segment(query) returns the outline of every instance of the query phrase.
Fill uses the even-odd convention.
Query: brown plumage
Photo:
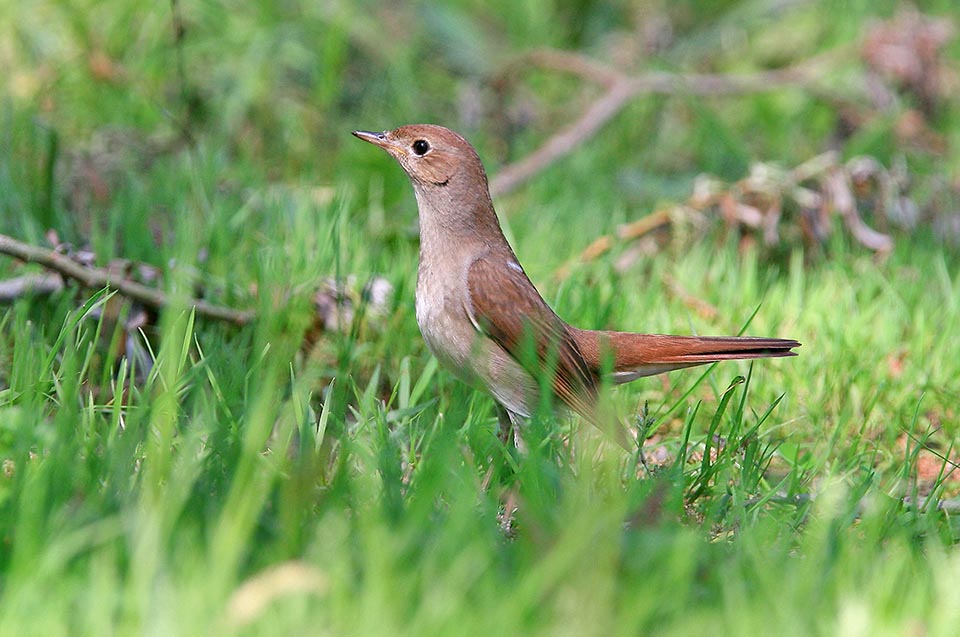
[[[429,348],[443,364],[465,381],[487,388],[512,417],[529,417],[539,404],[540,378],[550,373],[553,392],[567,406],[603,428],[609,428],[597,411],[597,393],[602,371],[609,369],[616,384],[645,376],[723,360],[794,356],[798,341],[778,338],[672,336],[578,329],[565,323],[547,304],[526,275],[501,230],[491,200],[482,163],[472,146],[454,131],[435,125],[412,125],[381,133],[355,131],[353,135],[383,148],[401,164],[412,182],[418,203],[421,241],[416,298],[417,322]],[[622,444],[622,429],[613,432]]]

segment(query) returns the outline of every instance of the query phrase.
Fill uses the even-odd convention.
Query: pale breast
[[[455,286],[456,277],[433,277],[433,272],[421,266],[419,270],[416,297],[416,316],[421,333],[429,349],[443,366],[467,383],[487,390],[508,410],[522,416],[529,416],[538,403],[538,386],[535,380],[498,345],[476,329],[469,317],[466,307],[466,280]]]
[[[463,312],[462,296],[464,294],[462,286],[458,289],[455,277],[436,276],[432,269],[421,262],[418,272],[416,295],[416,318],[422,335],[428,347],[441,363],[464,380],[471,383],[476,381],[471,368],[470,351],[476,334]]]

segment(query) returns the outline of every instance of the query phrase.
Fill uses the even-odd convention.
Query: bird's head
[[[463,137],[448,129],[437,125],[420,124],[403,126],[394,130],[381,132],[353,131],[355,136],[382,148],[398,161],[413,182],[415,187],[431,187],[446,188],[452,186],[462,186],[465,180],[475,184],[477,179],[482,180],[482,185],[486,187],[486,177],[480,160],[475,150]]]

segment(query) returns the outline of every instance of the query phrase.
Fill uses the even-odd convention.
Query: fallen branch
[[[845,229],[858,243],[882,256],[890,252],[894,246],[893,238],[868,226],[861,215],[860,208],[871,209],[875,222],[895,221],[900,224],[911,221],[910,210],[915,210],[915,204],[902,193],[907,184],[904,176],[886,169],[873,157],[856,157],[842,163],[839,154],[831,151],[817,156],[788,171],[774,164],[754,163],[746,177],[729,184],[709,175],[700,175],[694,181],[692,194],[683,202],[661,208],[635,221],[619,226],[616,233],[601,235],[587,246],[576,259],[560,267],[555,276],[562,281],[569,275],[573,264],[594,261],[620,245],[634,241],[664,227],[672,228],[702,218],[719,217],[730,227],[759,232],[766,246],[776,245],[784,228],[792,235],[802,234],[811,244],[823,243],[832,231],[831,216],[841,217]],[[712,313],[705,305],[696,311]],[[690,300],[691,307],[699,305]]]
[[[748,75],[682,74],[655,72],[632,76],[590,58],[568,52],[540,48],[509,66],[506,73],[514,72],[519,68],[534,66],[572,73],[606,87],[605,93],[591,103],[578,119],[546,140],[541,146],[526,157],[504,167],[490,180],[490,189],[493,196],[501,196],[510,192],[539,172],[571,152],[605,125],[624,108],[629,101],[641,94],[718,96],[764,92],[789,87],[811,87],[811,74],[801,65],[781,70],[761,72]]]
[[[555,274],[555,278],[562,280],[566,279],[574,262],[589,262],[599,258],[611,250],[616,244],[616,239],[624,242],[638,239],[653,231],[670,224],[671,220],[669,210],[661,209],[650,214],[636,221],[619,226],[616,232],[616,237],[612,235],[602,235],[596,239],[584,249],[576,260],[561,266]]]
[[[26,295],[47,295],[52,294],[64,288],[63,278],[55,273],[40,273],[16,277],[0,281],[0,303],[10,303]]]
[[[118,278],[116,273],[100,268],[82,265],[67,256],[52,250],[23,243],[0,233],[0,252],[24,261],[39,264],[69,279],[73,279],[85,287],[93,289],[109,288],[145,306],[158,310],[168,307],[170,303],[168,296],[161,291],[124,278]],[[239,310],[213,304],[201,299],[188,299],[184,303],[195,310],[198,315],[242,325],[251,322],[255,316],[255,312]]]
[[[853,194],[853,190],[848,173],[840,170],[832,170],[824,180],[824,189],[828,196],[833,207],[842,218],[847,229],[858,242],[874,251],[887,252],[891,250],[894,244],[890,237],[874,230],[865,224],[858,212]]]
[[[622,225],[617,228],[617,235],[620,240],[628,241],[637,239],[661,227],[668,225],[671,219],[669,210],[664,209],[660,209],[638,220]]]
[[[495,197],[507,194],[545,168],[571,152],[583,141],[591,136],[617,114],[636,93],[629,84],[620,83],[615,85],[604,95],[593,103],[576,122],[554,135],[536,150],[525,158],[502,168],[490,181],[491,194]]]
[[[668,274],[664,274],[662,278],[665,288],[669,295],[676,298],[687,307],[695,312],[705,320],[713,320],[721,314],[716,307],[705,300],[695,296],[684,289],[676,279]]]

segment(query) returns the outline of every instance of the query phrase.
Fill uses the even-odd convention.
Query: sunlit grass
[[[500,443],[493,400],[458,381],[429,355],[417,331],[413,302],[417,251],[414,195],[398,167],[348,136],[351,128],[383,128],[413,121],[458,121],[458,88],[522,49],[594,38],[620,25],[622,6],[567,15],[544,1],[487,14],[462,2],[438,12],[336,2],[302,8],[296,3],[244,13],[221,4],[184,4],[186,87],[176,69],[167,7],[141,10],[118,1],[87,13],[62,2],[45,3],[43,26],[18,9],[18,53],[0,104],[0,231],[42,245],[46,228],[94,252],[100,264],[119,257],[156,264],[173,302],[145,330],[156,362],[149,372],[121,353],[122,332],[112,320],[117,294],[72,288],[50,298],[19,298],[0,312],[0,634],[409,634],[423,635],[954,634],[960,622],[960,561],[956,504],[958,441],[960,265],[955,249],[922,231],[901,234],[891,255],[869,255],[838,232],[820,249],[748,247],[719,226],[699,239],[681,236],[623,266],[627,244],[587,263],[576,258],[593,239],[687,193],[698,170],[733,171],[750,157],[793,165],[832,142],[832,108],[798,92],[721,102],[653,99],[634,105],[580,150],[497,204],[521,262],[560,316],[580,327],[694,334],[752,334],[795,338],[804,343],[797,358],[729,363],[647,379],[609,391],[610,408],[647,438],[642,453],[625,453],[577,418],[542,413],[525,431],[526,453]],[[677,45],[659,64],[694,69],[706,49],[716,65],[761,64],[786,32],[800,49],[859,33],[867,3],[838,20],[822,20],[823,5],[798,5],[782,24],[765,17],[764,3],[719,4],[677,19]],[[198,92],[192,142],[145,163],[139,145],[114,151],[123,162],[103,173],[109,196],[77,203],[58,174],[102,131],[137,126],[166,138],[184,126],[183,88]],[[347,330],[323,332],[315,348],[304,347],[318,280],[354,276],[360,284],[376,274],[391,282],[395,293],[380,315],[361,310]],[[492,170],[556,130],[567,114],[558,109],[506,141],[486,120],[467,131]],[[183,300],[200,293],[214,301],[257,311],[256,323],[239,329],[193,315]],[[102,48],[124,71],[117,79],[98,77],[89,56]],[[534,77],[546,96],[569,95],[570,78]],[[760,22],[759,43],[721,35]],[[718,310],[700,313],[676,289]],[[24,270],[4,257],[2,277]],[[451,39],[471,44],[454,50],[433,45]]]
[[[322,271],[362,272],[369,251],[342,223],[347,198],[325,209],[265,207],[263,214],[285,215],[278,243],[264,237],[255,276],[277,294],[261,299],[262,321],[239,334],[173,308],[161,318],[156,367],[144,386],[122,393],[124,364],[103,385],[96,335],[103,325],[84,316],[106,297],[95,294],[86,307],[61,302],[42,328],[33,318],[42,307],[25,301],[7,311],[2,334],[8,387],[3,390],[5,584],[0,619],[9,631],[41,613],[40,626],[52,634],[117,624],[133,631],[158,623],[175,634],[233,629],[256,635],[321,625],[331,632],[478,633],[490,631],[536,633],[685,632],[718,625],[730,632],[757,632],[773,621],[801,634],[842,630],[846,626],[897,631],[918,622],[935,635],[941,618],[956,612],[941,593],[956,577],[955,525],[943,514],[904,506],[913,456],[894,444],[907,431],[922,440],[956,395],[957,359],[944,334],[956,319],[958,280],[948,274],[951,256],[932,244],[904,242],[885,262],[845,251],[812,270],[795,257],[778,272],[729,247],[662,254],[634,273],[613,275],[604,261],[578,267],[561,296],[560,311],[575,324],[686,332],[735,333],[760,305],[748,331],[797,337],[805,343],[798,358],[684,371],[613,390],[613,400],[624,419],[644,403],[657,428],[644,456],[660,460],[647,470],[582,424],[547,418],[529,429],[529,453],[518,454],[497,442],[491,401],[438,370],[419,340],[409,305],[413,250],[382,271],[400,289],[391,330],[329,335],[321,357],[298,354],[310,281]],[[665,291],[661,278],[667,270],[689,291],[725,311],[706,322]],[[233,596],[241,582],[289,559],[302,564],[253,589],[254,614],[243,614]],[[920,271],[936,283],[922,290],[907,285]],[[906,363],[894,375],[888,357],[900,351]],[[341,237],[320,250],[316,236]],[[504,507],[518,507],[505,529]],[[957,435],[950,421],[942,434]]]

